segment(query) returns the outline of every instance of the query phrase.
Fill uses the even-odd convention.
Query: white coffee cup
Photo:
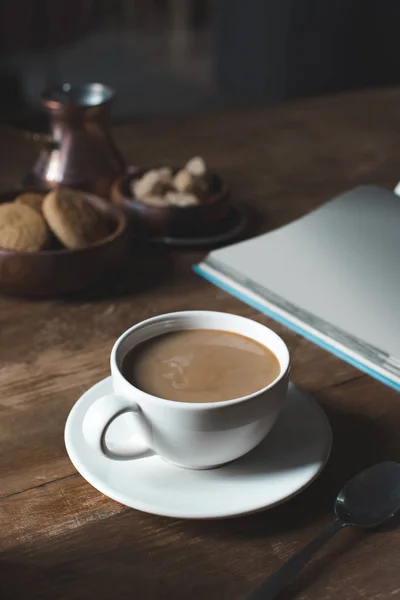
[[[110,451],[105,442],[108,427],[119,415],[129,412],[133,418],[136,432],[140,436],[141,448],[132,452],[132,458],[143,456],[143,450],[146,449],[179,466],[192,469],[204,469],[216,467],[239,458],[257,446],[269,432],[283,406],[289,379],[290,358],[287,347],[281,338],[271,330],[255,321],[232,314],[208,311],[187,311],[167,314],[148,319],[127,330],[116,342],[111,353],[111,371],[114,394],[102,397],[95,401],[88,410],[83,421],[84,438],[91,447],[113,459],[122,458]],[[139,343],[164,333],[190,329],[209,329],[226,331],[246,336],[269,348],[279,360],[280,373],[276,379],[266,387],[247,396],[227,401],[208,403],[178,402],[155,397],[136,388],[123,377],[121,370],[122,362],[127,353]]]

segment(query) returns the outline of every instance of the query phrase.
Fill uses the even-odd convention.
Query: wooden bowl
[[[215,174],[211,174],[215,182],[215,192],[207,202],[194,206],[178,207],[174,206],[160,207],[146,205],[131,195],[131,182],[139,178],[147,171],[160,166],[140,169],[122,176],[115,181],[111,189],[111,201],[123,210],[132,226],[140,234],[151,236],[194,237],[202,236],[217,232],[220,224],[228,214],[230,208],[229,193],[228,189],[219,176]],[[179,169],[175,168],[172,172],[176,173]]]
[[[54,250],[44,250],[36,253],[32,253],[0,249],[0,292],[15,295],[33,297],[53,297],[81,291],[89,287],[111,272],[116,269],[129,247],[130,241],[126,217],[122,212],[105,200],[91,194],[85,194],[88,200],[108,220],[110,233],[107,237],[86,248],[77,250],[60,249]],[[0,194],[0,203],[10,202],[25,189]]]

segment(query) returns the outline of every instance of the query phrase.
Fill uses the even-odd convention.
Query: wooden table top
[[[148,256],[133,256],[123,285],[96,300],[88,296],[72,300],[40,301],[0,298],[0,598],[69,599],[199,599],[239,600],[311,538],[332,518],[332,503],[338,489],[354,473],[382,459],[400,460],[400,402],[398,394],[197,277],[190,266],[202,257],[198,252],[165,251]],[[333,452],[324,473],[305,492],[278,508],[257,515],[225,521],[196,522],[157,517],[126,508],[97,492],[75,471],[64,450],[63,429],[68,412],[84,390],[109,373],[108,357],[114,339],[130,325],[147,317],[168,311],[200,308],[222,310],[253,318],[274,328],[288,344],[293,358],[292,379],[302,388],[313,393],[328,414],[334,434]],[[308,100],[271,109],[259,108],[223,112],[209,116],[145,122],[117,128],[114,134],[123,152],[135,165],[166,162],[177,164],[198,153],[227,179],[237,199],[255,206],[264,216],[264,230],[289,222],[342,190],[361,183],[376,183],[392,188],[400,177],[400,90],[392,89]],[[346,530],[324,549],[282,598],[318,600],[400,599],[399,544],[399,518],[389,525],[375,534]],[[2,162],[0,186],[9,189],[31,165],[38,148],[13,134],[3,132],[0,137]]]

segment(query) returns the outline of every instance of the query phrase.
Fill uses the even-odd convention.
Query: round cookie
[[[17,196],[14,201],[16,203],[26,205],[32,208],[41,215],[42,213],[42,205],[45,195],[37,192],[26,192]]]
[[[77,191],[66,188],[60,188],[47,194],[43,201],[42,210],[47,223],[52,231],[65,247],[71,249],[80,249],[88,246],[107,236],[108,232],[107,224],[105,220],[92,206],[83,194]]]
[[[13,251],[36,252],[45,247],[49,240],[49,233],[44,219],[32,208],[24,204],[12,202],[0,205],[0,248]]]

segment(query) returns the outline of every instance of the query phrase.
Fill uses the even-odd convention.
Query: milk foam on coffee
[[[125,378],[136,387],[147,393],[164,399],[182,402],[221,402],[249,395],[262,389],[274,381],[280,375],[280,364],[273,352],[261,344],[247,337],[234,333],[208,329],[190,329],[164,334],[150,339],[140,344],[129,352],[123,361],[122,370]]]

